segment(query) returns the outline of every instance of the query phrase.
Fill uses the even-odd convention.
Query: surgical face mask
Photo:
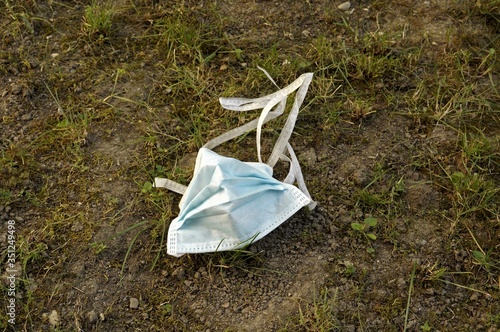
[[[312,72],[301,76],[287,87],[267,96],[255,99],[237,98],[220,98],[221,105],[227,109],[237,111],[262,110],[260,117],[244,125],[221,135],[205,144],[198,152],[193,179],[187,187],[167,179],[155,178],[155,186],[169,189],[183,195],[179,205],[180,211],[178,216],[171,222],[168,233],[167,253],[177,257],[187,253],[202,253],[237,249],[262,238],[284,222],[304,206],[314,209],[315,205],[307,190],[297,158],[289,141],[300,108],[312,78]],[[256,128],[257,130],[257,162],[245,162],[217,154],[211,149]],[[288,96],[297,90],[295,100],[286,122],[266,164],[262,160],[260,149],[260,137],[263,124],[283,114]],[[282,182],[273,177],[273,168],[279,159],[290,162],[290,172]],[[298,187],[294,186],[297,181]]]

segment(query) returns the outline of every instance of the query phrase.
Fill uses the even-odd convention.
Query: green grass
[[[367,250],[368,253],[374,253],[375,250],[372,245],[372,241],[374,241],[378,238],[375,234],[370,232],[370,228],[374,228],[377,224],[377,219],[372,217],[369,217],[364,219],[362,223],[355,222],[351,223],[351,228],[358,234],[362,235],[363,237],[366,241],[368,245]]]
[[[84,16],[82,20],[82,32],[90,38],[100,38],[102,39],[110,36],[112,32],[113,26],[113,17],[116,12],[111,2],[100,2],[96,0],[92,0],[91,4],[85,7]]]
[[[339,331],[341,330],[340,325],[337,323],[336,318],[333,313],[333,308],[336,304],[337,299],[338,289],[332,290],[331,291],[326,288],[321,290],[320,294],[315,295],[312,300],[298,299],[299,312],[298,316],[288,321],[283,329],[279,330],[283,332],[288,331],[312,331],[316,332]]]

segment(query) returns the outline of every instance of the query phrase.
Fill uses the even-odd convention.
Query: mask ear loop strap
[[[280,157],[285,151],[288,143],[293,131],[297,117],[298,117],[299,109],[304,100],[309,86],[312,80],[313,73],[302,74],[301,78],[300,87],[296,94],[295,98],[294,103],[291,110],[286,122],[278,138],[271,154],[267,162],[268,166],[274,167]]]
[[[304,179],[303,176],[300,165],[292,147],[288,142],[287,144],[287,148],[289,155],[290,153],[291,165],[291,169],[293,172],[298,184],[299,189],[309,198],[311,199],[311,203],[307,205],[309,209],[312,210],[316,207],[317,203],[316,202],[312,200],[311,196],[308,190]]]
[[[160,178],[156,177],[154,180],[154,186],[157,187],[165,188],[169,190],[183,195],[186,191],[187,190],[187,186],[181,184],[171,180],[164,178]]]
[[[294,104],[280,135],[267,162],[269,166],[274,167],[277,161],[283,153],[285,151],[286,145],[292,133],[298,114],[298,110],[304,99],[309,85],[312,79],[312,73],[302,75],[288,86],[278,91],[275,97],[269,101],[269,102],[264,108],[261,114],[257,128],[257,149],[259,162],[262,162],[260,150],[261,150],[261,134],[262,126],[271,108],[278,102],[286,103],[287,97],[296,90],[299,89],[295,98]]]
[[[314,209],[317,203],[313,201],[308,190],[305,182],[303,176],[299,162],[291,145],[289,142],[299,111],[299,109],[305,98],[309,86],[312,80],[313,73],[309,73],[301,76],[300,78],[303,78],[299,89],[296,94],[294,103],[286,122],[269,158],[267,164],[273,168],[279,159],[283,159],[290,162],[290,169],[287,176],[283,182],[292,184],[297,180],[299,189],[311,200],[311,203],[307,205],[310,210]],[[284,155],[285,149],[289,152],[290,158]]]
[[[260,100],[255,100],[240,98],[220,98],[220,102],[223,108],[235,111],[247,111],[257,109],[261,109],[268,105],[270,101],[267,97],[264,101]],[[202,147],[212,149],[219,145],[237,137],[258,127],[258,125],[260,118],[251,121],[239,127],[233,129],[216,137],[208,142]],[[277,108],[273,111],[268,113],[262,123],[266,123],[275,118],[283,114],[286,105],[286,101],[279,103]],[[273,107],[277,105],[274,103]]]
[[[304,180],[300,165],[292,147],[290,144],[287,144],[287,148],[289,155],[290,153],[290,158],[283,154],[279,158],[290,163],[290,168],[289,172],[283,182],[289,184],[293,184],[297,179],[299,189],[312,201],[308,206],[310,210],[314,209],[317,203],[313,201],[308,190]]]
[[[220,104],[224,109],[236,111],[247,111],[265,108],[272,101],[281,94],[280,90],[264,97],[249,99],[251,98],[219,98]],[[207,142],[203,147],[210,149],[212,149],[221,144],[239,136],[256,128],[258,128],[260,119],[255,119],[239,127],[233,129]],[[275,111],[269,112],[265,117],[261,125],[283,114],[286,104],[286,99],[280,101],[278,106]],[[264,72],[267,78],[279,89],[279,87],[269,74],[261,67],[257,66],[257,68]]]
[[[262,162],[261,153],[261,133],[263,125],[273,119],[283,114],[286,104],[286,100],[289,94],[302,86],[304,80],[308,74],[302,75],[288,86],[269,95],[262,97],[253,99],[243,98],[220,98],[219,100],[223,108],[235,111],[248,111],[258,109],[263,109],[259,118],[251,121],[239,127],[233,129],[207,142],[203,147],[212,149],[221,144],[228,141],[256,128],[257,130],[257,151],[259,162]],[[265,70],[259,67],[273,83],[277,86],[275,82]],[[277,104],[278,106],[275,111],[270,112]],[[283,148],[281,152],[285,150]]]

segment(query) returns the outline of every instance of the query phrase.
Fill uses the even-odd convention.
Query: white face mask
[[[224,108],[237,111],[245,111],[264,108],[260,117],[240,127],[234,129],[210,141],[199,150],[195,166],[193,179],[187,187],[166,179],[155,178],[155,186],[167,188],[184,195],[179,205],[180,209],[179,215],[171,223],[168,234],[168,242],[167,253],[177,257],[187,253],[202,253],[236,249],[260,239],[269,233],[306,205],[312,210],[316,205],[311,199],[302,176],[299,163],[291,146],[288,142],[294,127],[299,108],[303,101],[312,77],[312,72],[301,76],[289,86],[270,95],[256,99],[234,98],[221,98],[220,102]],[[259,162],[242,162],[236,159],[221,156],[211,150],[216,146],[247,132],[257,127],[257,153]],[[260,154],[260,137],[262,125],[282,114],[285,108],[287,96],[298,89],[292,109],[267,163],[263,163]],[[272,168],[279,159],[290,161],[290,172],[283,182],[272,177]],[[299,188],[292,186],[296,179]],[[285,156],[285,149],[290,156]],[[270,111],[277,105],[276,110]]]

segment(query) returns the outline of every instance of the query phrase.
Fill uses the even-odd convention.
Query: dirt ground
[[[5,331],[497,331],[500,327],[499,256],[500,217],[499,212],[500,158],[498,116],[500,100],[496,87],[500,70],[496,57],[500,30],[498,1],[352,1],[348,9],[338,9],[342,2],[329,0],[154,1],[136,0],[113,2],[111,27],[90,21],[90,1],[5,1],[0,1],[0,83],[0,218],[4,284],[0,328]],[[167,255],[164,242],[170,221],[176,216],[180,195],[151,187],[153,176],[164,176],[188,184],[198,148],[211,138],[258,115],[236,115],[219,107],[218,96],[256,97],[273,92],[274,87],[255,66],[264,66],[282,87],[306,71],[315,74],[291,140],[300,161],[308,189],[318,205],[314,211],[304,209],[260,241],[239,252],[187,255],[177,258]],[[244,140],[227,143],[219,152],[255,162],[254,136],[251,132]],[[9,263],[16,269],[15,297],[9,295]],[[265,144],[271,143],[280,126],[267,129]],[[10,323],[8,305],[15,298],[15,324]],[[15,238],[16,258],[9,261],[10,239]],[[286,165],[277,164],[276,178],[286,174]],[[363,223],[374,218],[378,222],[369,228]]]

